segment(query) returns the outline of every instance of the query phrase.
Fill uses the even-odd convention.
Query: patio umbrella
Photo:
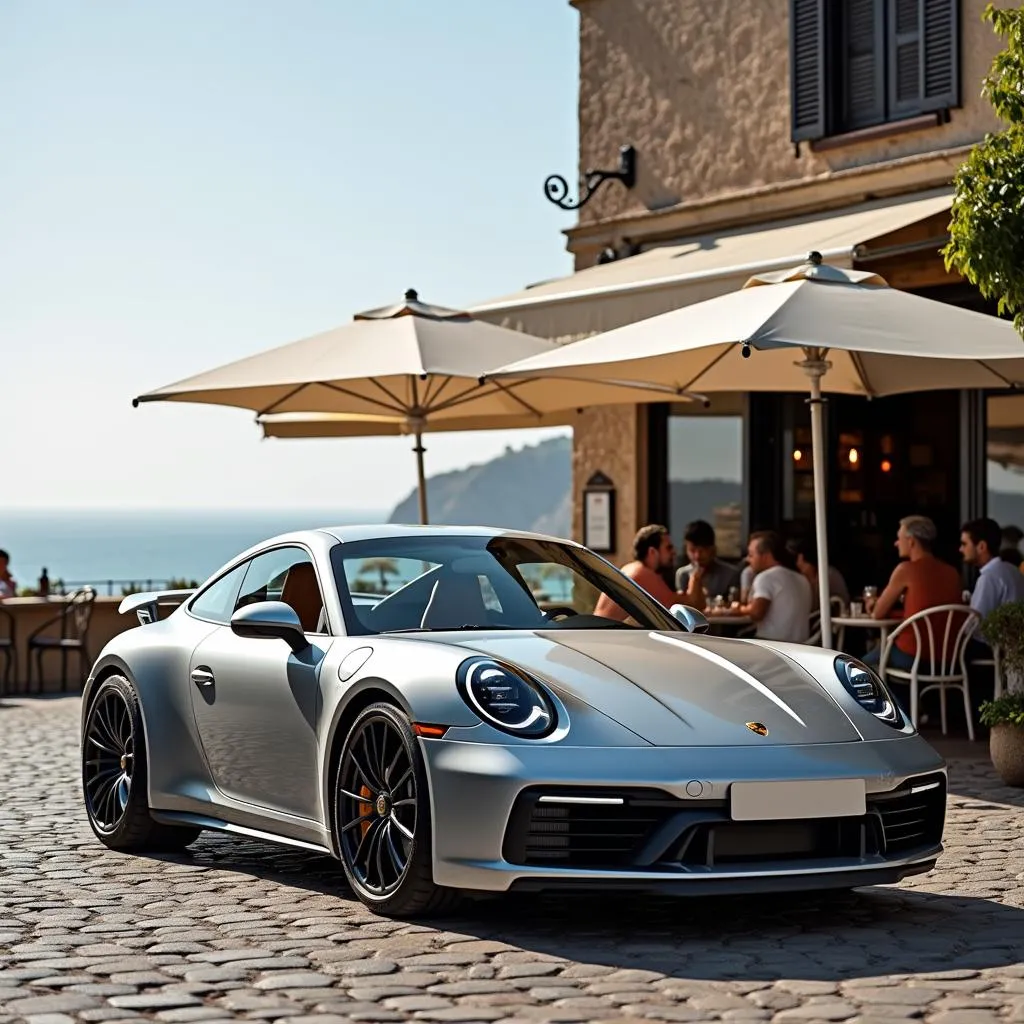
[[[234,406],[255,411],[258,416],[289,413],[344,415],[353,426],[349,433],[359,436],[400,432],[398,426],[414,436],[421,522],[427,521],[422,433],[429,429],[478,429],[551,423],[550,415],[580,405],[630,401],[627,389],[608,380],[583,381],[569,403],[565,401],[565,383],[555,380],[483,382],[481,375],[489,368],[555,349],[552,342],[475,319],[463,312],[421,303],[415,290],[408,290],[402,303],[357,314],[350,324],[240,360],[138,396],[132,402],[175,401]]]
[[[803,266],[750,278],[741,290],[637,322],[492,371],[488,379],[508,382],[539,377],[585,379],[609,375],[620,381],[633,381],[646,399],[654,385],[688,391],[810,391],[816,529],[823,647],[831,643],[825,491],[822,391],[878,396],[937,389],[1014,387],[1024,383],[1024,344],[1009,322],[889,288],[878,275],[823,265],[820,254],[812,252]]]

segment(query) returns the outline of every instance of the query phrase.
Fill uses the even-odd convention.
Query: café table
[[[737,631],[753,625],[753,620],[748,616],[729,609],[718,611],[708,609],[704,613],[712,629],[724,628],[728,630],[727,635],[735,636]]]
[[[878,629],[880,650],[883,651],[890,632],[904,620],[900,618],[875,619],[865,613],[860,615],[846,614],[832,618],[832,627],[840,631],[836,647],[842,651],[845,641],[845,628]]]
[[[706,611],[705,616],[711,624],[727,625],[732,626],[743,626],[750,625],[754,622],[749,615],[742,614],[734,612],[725,612],[717,613],[713,611]]]

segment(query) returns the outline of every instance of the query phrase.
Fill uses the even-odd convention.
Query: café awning
[[[567,277],[537,284],[521,291],[473,306],[468,312],[480,319],[558,341],[574,340],[736,290],[752,275],[801,263],[811,249],[821,253],[826,263],[849,269],[858,258],[890,252],[886,236],[949,211],[952,195],[949,188],[871,202],[810,216],[726,229],[690,238],[675,244],[653,247],[637,255],[588,268]],[[946,226],[944,221],[937,236],[917,239],[913,248],[937,250],[943,243]]]

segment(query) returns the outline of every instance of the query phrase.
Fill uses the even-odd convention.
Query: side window
[[[243,577],[250,563],[243,563],[218,579],[190,602],[189,611],[199,618],[223,624],[227,624],[235,607],[236,599]]]
[[[578,615],[592,614],[600,593],[582,576],[566,565],[553,562],[519,562],[517,568],[530,590],[534,600],[542,611],[551,608],[573,608]]]
[[[250,562],[235,605],[236,609],[245,605],[265,601],[279,601],[289,605],[298,615],[304,631],[308,633],[326,632],[326,622],[321,620],[324,606],[313,564],[305,550],[295,547],[282,547],[257,556]]]

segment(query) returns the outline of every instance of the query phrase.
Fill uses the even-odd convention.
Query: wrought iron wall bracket
[[[584,184],[576,201],[568,199],[569,187],[565,178],[559,175],[550,175],[544,182],[545,195],[547,199],[564,210],[574,210],[582,208],[592,197],[603,183],[610,180],[620,180],[627,189],[632,189],[636,182],[636,151],[632,145],[624,145],[619,150],[619,170],[586,170],[584,177]]]

